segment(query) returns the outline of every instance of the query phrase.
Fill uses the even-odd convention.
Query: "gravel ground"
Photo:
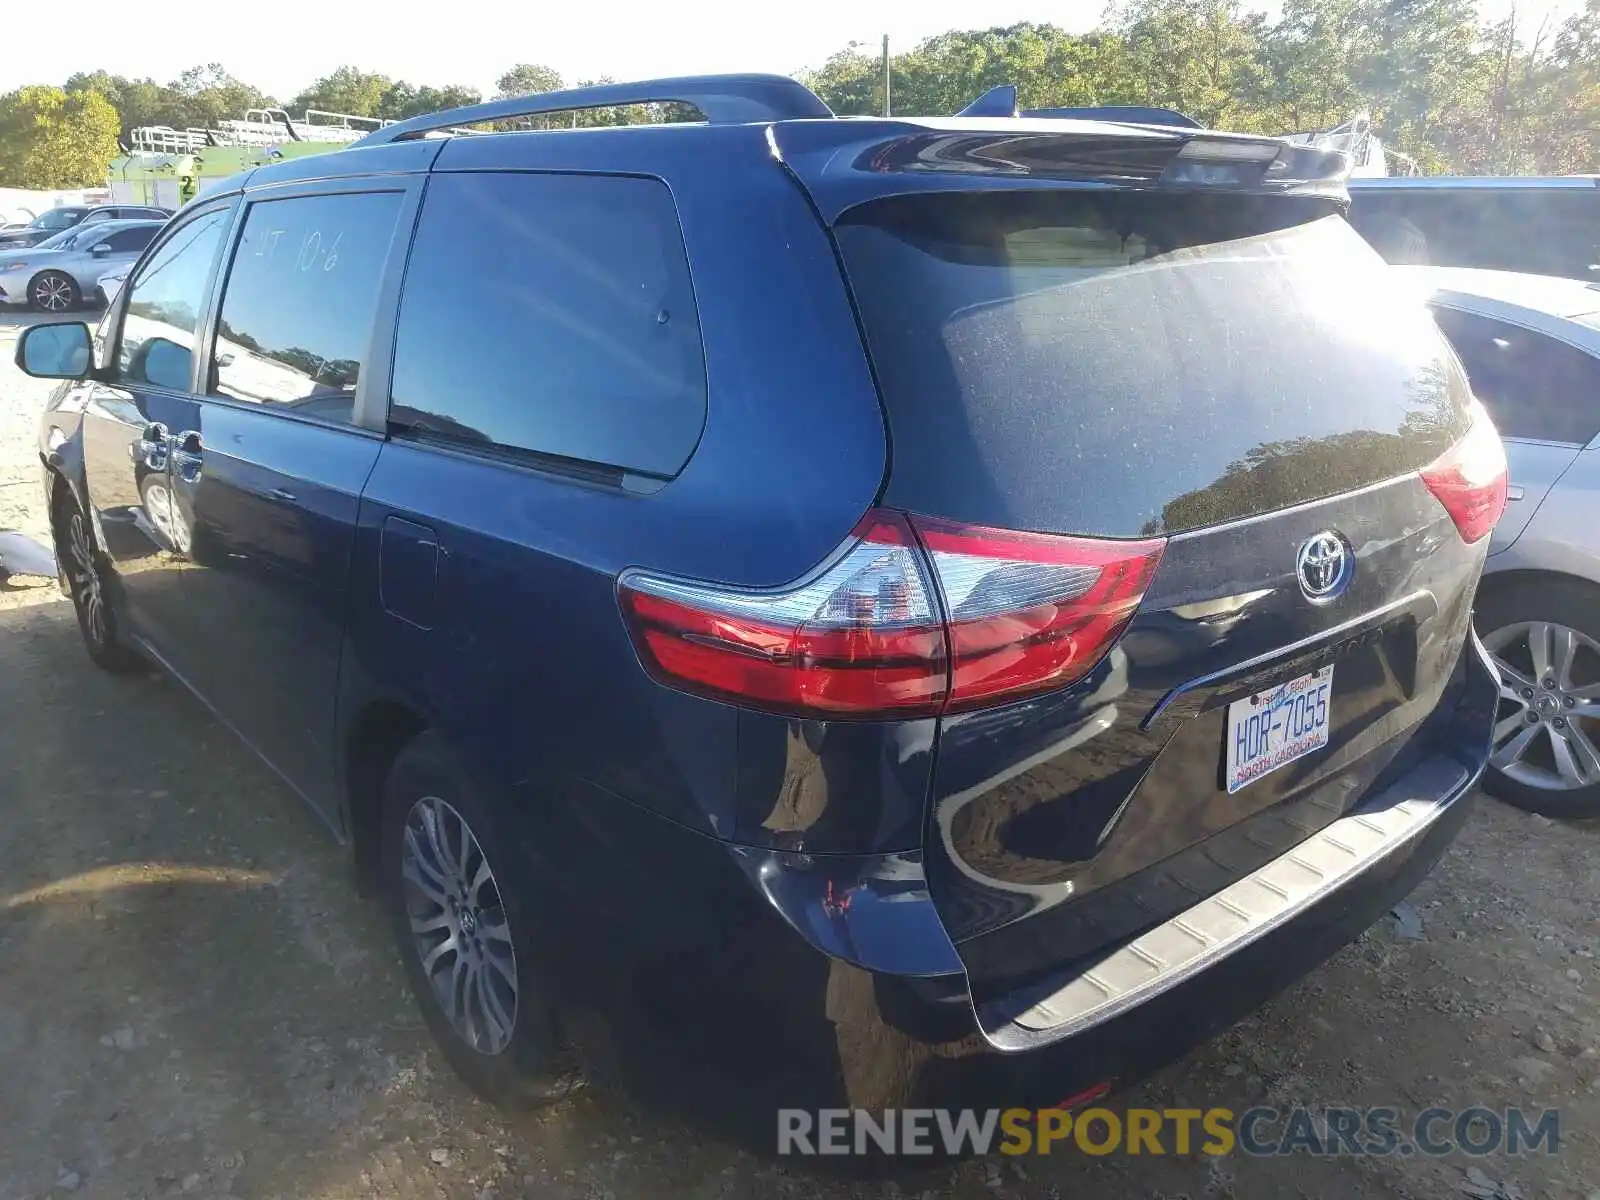
[[[91,1197],[472,1198],[973,1197],[1143,1196],[1600,1198],[1600,825],[1559,825],[1483,800],[1450,856],[1412,898],[1421,933],[1385,922],[1252,1019],[1117,1100],[1116,1106],[1389,1105],[1411,1115],[1431,1105],[1560,1107],[1562,1139],[1558,1155],[1422,1158],[1085,1157],[1072,1151],[1016,1165],[975,1162],[866,1183],[776,1166],[706,1138],[673,1113],[593,1091],[533,1117],[506,1117],[477,1102],[452,1080],[421,1029],[376,907],[355,897],[341,852],[269,773],[177,687],[159,679],[117,680],[93,670],[80,648],[70,609],[48,585],[19,581],[0,591],[0,748],[7,822],[0,855],[0,1200],[76,1194]],[[33,427],[46,388],[22,378],[10,363],[19,316],[0,313],[0,525],[44,534],[33,454]]]

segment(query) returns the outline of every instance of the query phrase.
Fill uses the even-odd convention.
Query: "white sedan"
[[[131,269],[131,263],[99,276],[97,283],[97,288],[105,305],[109,305],[114,302]]]

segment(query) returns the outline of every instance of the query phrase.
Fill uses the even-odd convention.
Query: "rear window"
[[[1030,191],[923,195],[876,201],[845,214],[836,231],[886,406],[893,445],[888,502],[917,511],[1000,527],[1119,536],[1181,531],[1325,497],[1424,466],[1465,432],[1466,385],[1421,302],[1386,285],[1385,266],[1340,217],[1311,200],[1141,193]]]

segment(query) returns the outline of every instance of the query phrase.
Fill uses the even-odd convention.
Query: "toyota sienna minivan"
[[[256,168],[189,204],[148,249],[100,325],[35,325],[17,350],[24,371],[64,381],[47,405],[38,446],[63,577],[93,661],[116,672],[154,663],[186,684],[322,817],[387,906],[418,1004],[452,1065],[484,1097],[515,1106],[563,1095],[589,1056],[678,1055],[682,1080],[720,1080],[745,1108],[1053,1102],[1134,1078],[1232,1022],[1350,939],[1417,883],[1459,828],[1486,754],[1497,689],[1471,627],[1471,599],[1507,488],[1501,443],[1428,315],[1344,220],[1343,157],[1270,139],[1124,121],[986,116],[841,120],[793,80],[732,75],[616,85],[492,103],[392,124],[349,149]],[[517,132],[515,117],[647,101],[690,106],[699,122]]]

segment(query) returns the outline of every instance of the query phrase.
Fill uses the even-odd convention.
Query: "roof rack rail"
[[[760,74],[731,74],[680,77],[627,83],[604,84],[504,99],[422,115],[376,130],[354,145],[371,146],[407,140],[462,126],[572,110],[649,103],[676,102],[695,106],[711,124],[735,124],[805,118],[826,118],[834,115],[824,102],[802,84],[785,76]]]

